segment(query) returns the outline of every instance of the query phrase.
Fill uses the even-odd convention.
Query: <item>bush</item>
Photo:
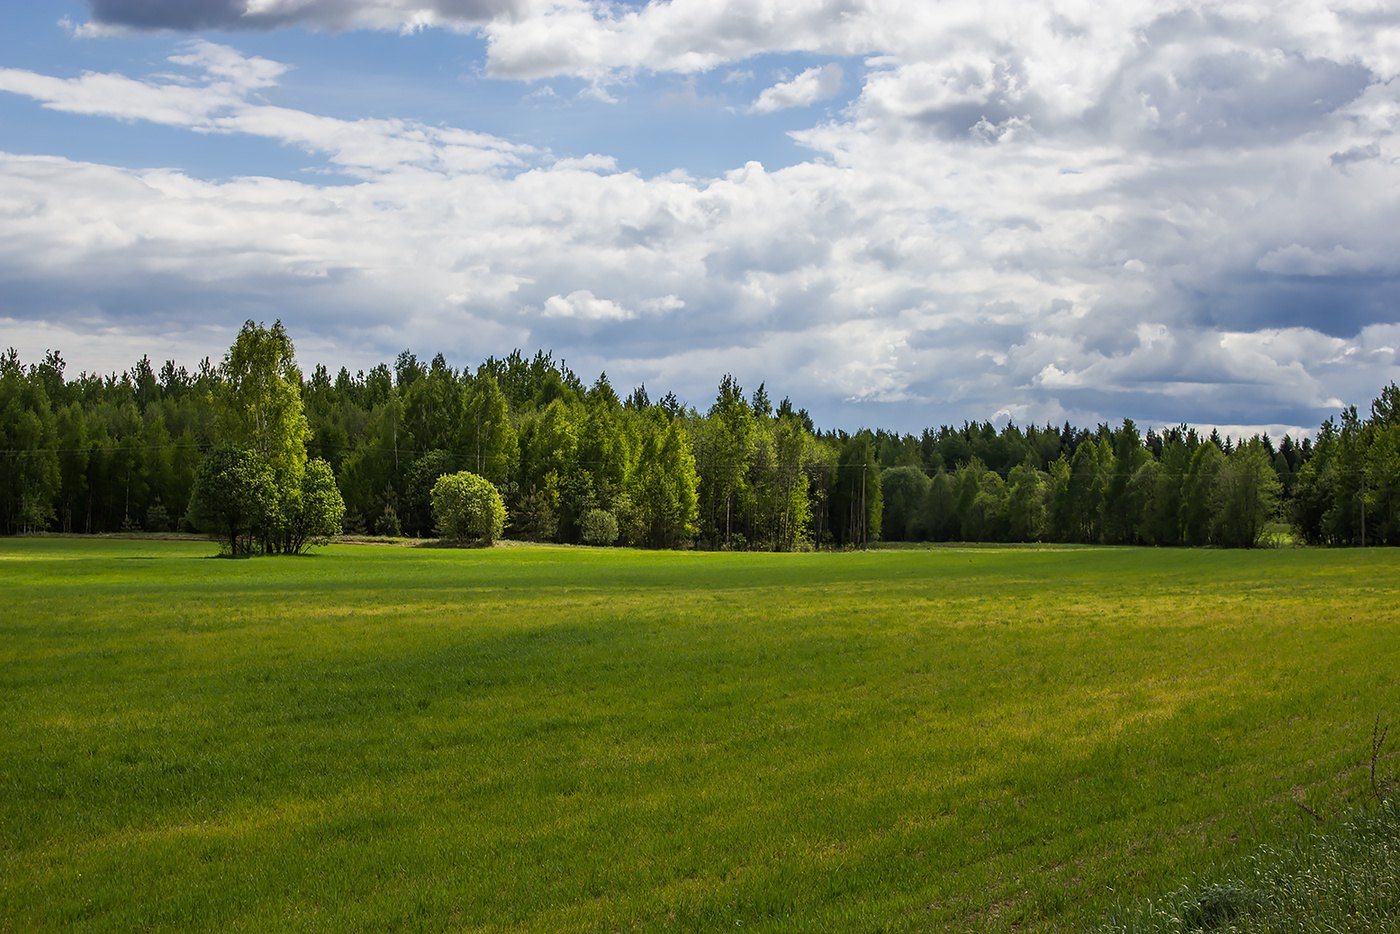
[[[611,545],[617,541],[619,533],[618,521],[612,512],[600,509],[591,509],[584,512],[580,520],[581,538],[585,544],[600,546]]]
[[[439,533],[444,539],[459,542],[476,540],[488,545],[501,535],[504,529],[506,512],[503,500],[498,490],[490,481],[470,472],[463,471],[439,477],[431,491],[432,510]]]

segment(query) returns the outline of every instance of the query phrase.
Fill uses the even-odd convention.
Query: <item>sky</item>
[[[1400,8],[1388,0],[1297,2],[798,0],[61,0],[7,5],[0,14],[0,342],[31,362],[57,348],[74,373],[123,371],[139,359],[218,362],[245,319],[286,323],[303,366],[367,368],[405,350],[473,368],[488,356],[548,349],[590,383],[601,370],[623,393],[640,382],[706,409],[723,374],[807,408],[821,427],[909,430],[963,421],[1216,426],[1235,433],[1307,433],[1346,404],[1365,406],[1400,370]]]

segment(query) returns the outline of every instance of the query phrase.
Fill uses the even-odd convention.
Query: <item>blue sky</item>
[[[1237,431],[1310,429],[1345,403],[1364,404],[1400,372],[1400,231],[1394,221],[1400,190],[1400,15],[1383,2],[1205,3],[930,3],[864,0],[685,0],[623,4],[592,0],[96,0],[7,7],[0,33],[0,340],[31,360],[53,346],[78,370],[123,370],[142,354],[190,362],[222,353],[246,317],[287,322],[304,365],[367,367],[407,348],[466,366],[516,347],[553,349],[588,380],[605,368],[616,385],[672,389],[703,409],[723,372],[807,406],[824,426],[910,429],[966,419],[1213,424]]]

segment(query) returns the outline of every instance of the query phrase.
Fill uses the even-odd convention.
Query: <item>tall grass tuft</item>
[[[1104,930],[1116,934],[1177,934],[1181,932],[1207,932],[1225,934],[1302,934],[1344,932],[1351,934],[1392,934],[1400,929],[1400,804],[1393,796],[1356,810],[1341,821],[1315,828],[1284,848],[1262,847],[1250,858],[1238,879],[1186,886],[1111,920]]]

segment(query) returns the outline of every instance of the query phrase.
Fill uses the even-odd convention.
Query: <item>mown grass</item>
[[[1296,800],[1335,809],[1364,789],[1372,717],[1400,709],[1400,554],[1379,550],[1226,552],[1113,549],[943,549],[855,554],[736,555],[527,548],[471,550],[335,547],[304,559],[213,560],[204,543],[21,539],[0,544],[0,928],[463,929],[1084,930],[1114,906],[1155,895],[1298,831]]]

